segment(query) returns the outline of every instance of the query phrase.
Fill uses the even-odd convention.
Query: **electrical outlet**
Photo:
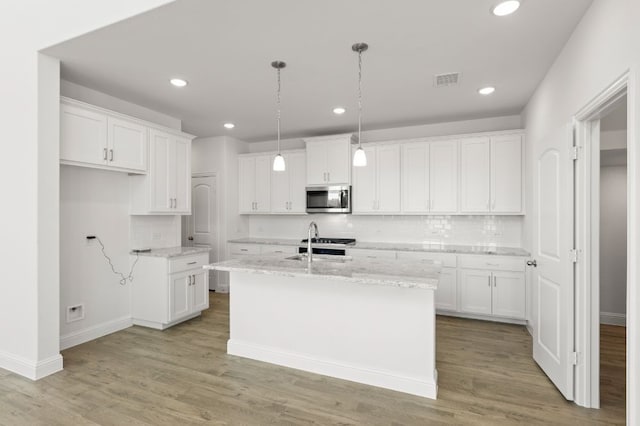
[[[66,317],[67,323],[78,321],[84,319],[84,305],[82,304],[77,304],[79,305],[69,306],[67,308],[67,313]]]

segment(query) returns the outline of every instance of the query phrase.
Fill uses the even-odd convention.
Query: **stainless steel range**
[[[315,254],[330,255],[345,256],[347,248],[355,245],[357,239],[351,238],[328,238],[325,237],[321,238],[311,238],[312,248],[312,253]],[[308,250],[307,245],[309,240],[305,238],[301,242],[301,244],[298,249],[298,253],[307,253]]]

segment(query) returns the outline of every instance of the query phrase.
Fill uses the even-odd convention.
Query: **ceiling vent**
[[[438,74],[434,76],[434,87],[445,87],[458,85],[461,77],[461,73],[452,73]]]

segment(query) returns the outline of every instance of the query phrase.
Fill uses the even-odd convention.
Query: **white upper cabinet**
[[[306,173],[306,153],[301,151],[295,152],[282,153],[285,160],[286,167],[286,171],[271,171],[271,212],[283,214],[301,213],[305,213],[306,207],[306,193],[305,189]]]
[[[239,156],[239,210],[241,214],[262,213],[269,213],[271,209],[271,188],[272,154],[264,154],[262,155]]]
[[[69,99],[63,99],[60,110],[60,158],[62,163],[66,164],[123,171],[134,173],[147,173],[147,150],[148,144],[147,127],[135,121],[113,116],[107,112]]]
[[[312,138],[305,139],[306,147],[306,157],[307,185],[324,186],[338,184],[349,185],[351,182],[351,144],[354,137],[350,134],[336,136]]]
[[[388,145],[373,145],[364,147],[367,158],[367,166],[353,168],[353,213],[372,213],[377,214],[396,213],[400,212],[400,147],[397,143]]]
[[[402,146],[402,213],[456,213],[458,209],[458,141],[442,141],[440,142],[426,142],[406,144]]]
[[[491,138],[491,192],[492,196],[491,207],[491,212],[510,213],[519,213],[523,212],[523,181],[522,164],[523,160],[522,153],[523,149],[522,144],[522,137],[519,135],[510,135],[506,136],[497,136]]]
[[[460,185],[461,213],[488,213],[490,210],[490,185],[491,181],[490,164],[490,139],[486,137],[465,139],[460,142],[460,165],[461,171],[460,175],[461,179]]]

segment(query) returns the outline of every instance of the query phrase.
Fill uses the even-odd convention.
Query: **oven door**
[[[306,187],[306,213],[351,213],[351,195],[349,186],[328,186],[326,187]]]

